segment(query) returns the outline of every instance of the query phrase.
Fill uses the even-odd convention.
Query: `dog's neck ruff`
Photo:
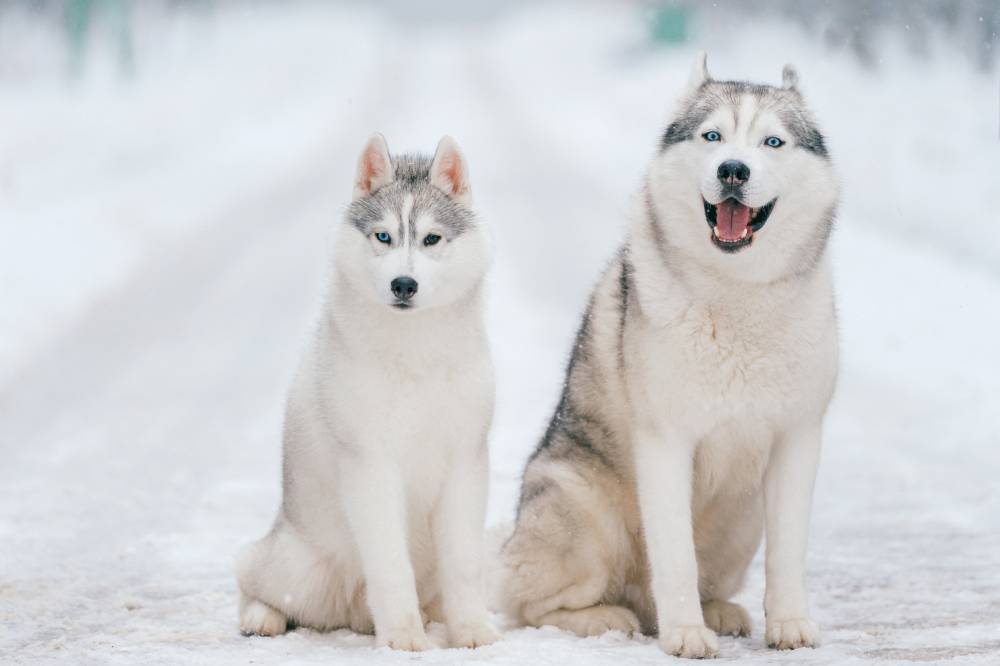
[[[787,299],[809,288],[810,277],[823,262],[820,258],[825,252],[825,248],[816,261],[809,262],[803,269],[793,271],[767,282],[753,282],[725,276],[693,256],[684,253],[669,241],[651,189],[648,184],[644,187],[645,211],[645,221],[663,268],[672,278],[700,300],[705,302],[737,300],[745,304],[765,298],[767,303],[782,299],[778,294],[786,294]],[[680,270],[681,263],[688,263],[687,270]]]

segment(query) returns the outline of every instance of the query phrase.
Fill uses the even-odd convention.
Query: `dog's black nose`
[[[727,160],[718,167],[717,178],[725,184],[736,185],[742,185],[750,178],[750,169],[745,163],[735,160]]]
[[[417,293],[418,285],[417,281],[410,277],[405,276],[395,278],[391,282],[391,291],[397,298],[403,301],[408,301]]]

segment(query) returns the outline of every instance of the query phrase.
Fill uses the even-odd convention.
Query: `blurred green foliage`
[[[87,53],[87,47],[99,15],[106,20],[114,41],[119,69],[124,76],[133,76],[135,67],[129,16],[130,3],[126,0],[65,0],[64,11],[64,25],[69,46],[70,70],[75,77],[82,73]]]
[[[652,39],[657,43],[678,44],[687,41],[688,35],[688,23],[689,11],[686,7],[665,5],[654,8],[650,22],[650,30]]]

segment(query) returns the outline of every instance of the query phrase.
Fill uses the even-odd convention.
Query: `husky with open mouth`
[[[658,634],[663,651],[685,657],[711,657],[718,652],[717,634],[750,636],[750,616],[730,599],[739,591],[748,566],[766,531],[765,638],[769,645],[783,649],[816,646],[819,636],[808,610],[804,574],[807,531],[824,415],[836,383],[838,351],[831,272],[825,254],[839,188],[823,138],[798,89],[796,71],[786,66],[782,87],[711,79],[702,56],[653,160],[624,246],[595,288],[572,353],[563,394],[546,434],[526,466],[515,528],[502,550],[504,609],[525,624],[557,626],[587,636],[614,629]]]

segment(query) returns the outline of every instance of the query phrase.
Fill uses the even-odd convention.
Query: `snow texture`
[[[650,638],[577,638],[551,628],[508,630],[500,643],[478,650],[437,650],[417,656],[374,649],[369,636],[299,630],[275,639],[244,638],[237,632],[233,556],[240,546],[267,531],[280,498],[279,439],[284,395],[298,354],[318,312],[332,236],[349,195],[356,153],[372,130],[382,131],[393,150],[431,150],[444,132],[456,136],[469,158],[476,201],[497,240],[498,260],[490,279],[488,317],[499,375],[489,525],[512,519],[522,466],[555,404],[571,340],[593,281],[620,241],[629,204],[697,46],[707,45],[714,75],[777,82],[784,62],[795,61],[843,176],[844,200],[833,242],[842,336],[842,378],[827,424],[808,560],[810,600],[826,641],[820,649],[780,654],[763,647],[762,572],[758,557],[741,597],[756,623],[751,639],[722,638],[720,659],[750,664],[1000,664],[1000,264],[997,83],[938,43],[929,59],[914,59],[887,33],[874,71],[783,24],[755,24],[751,51],[736,25],[696,25],[693,44],[669,51],[649,48],[638,8],[610,3],[574,7],[546,4],[448,22],[393,17],[360,7],[223,5],[211,14],[164,14],[142,35],[136,80],[121,83],[99,47],[87,76],[70,84],[55,74],[57,39],[30,17],[11,11],[0,33],[0,262],[0,663],[328,663],[658,664],[670,661]]]

